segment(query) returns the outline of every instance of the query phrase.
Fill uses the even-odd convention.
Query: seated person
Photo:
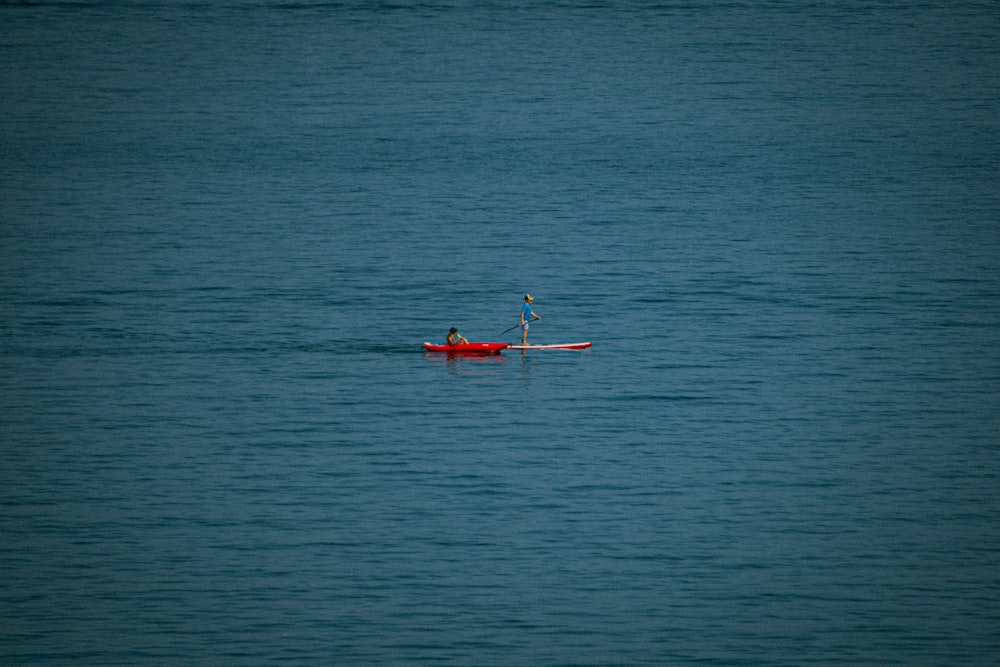
[[[463,336],[458,332],[456,328],[452,327],[449,332],[447,338],[447,343],[452,346],[460,344],[467,344],[469,341]]]

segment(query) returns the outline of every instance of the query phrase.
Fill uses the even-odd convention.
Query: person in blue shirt
[[[526,294],[521,311],[522,345],[527,345],[527,338],[529,327],[529,323],[534,320],[540,320],[541,318],[533,311],[532,307],[533,299],[532,295]]]

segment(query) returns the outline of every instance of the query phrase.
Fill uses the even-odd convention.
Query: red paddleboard
[[[516,349],[527,350],[531,349],[540,350],[550,350],[554,349],[573,350],[578,350],[588,348],[592,346],[592,342],[583,342],[579,343],[558,344],[542,345],[510,345],[510,349]]]
[[[442,344],[435,344],[428,342],[424,342],[423,346],[426,350],[434,352],[443,352],[453,354],[495,354],[510,346],[505,342],[472,342],[454,345]]]

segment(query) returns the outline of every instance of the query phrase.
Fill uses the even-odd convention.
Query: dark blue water
[[[771,664],[989,665],[1000,661],[1000,11],[994,2],[285,3],[261,1],[215,3],[0,2],[0,662],[6,665],[96,664],[553,665]],[[536,295],[533,343],[594,341],[589,352],[510,352],[492,358],[444,358],[420,350],[455,325],[472,340],[513,340],[524,293]]]

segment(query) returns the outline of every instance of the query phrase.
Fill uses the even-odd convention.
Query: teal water
[[[1000,13],[992,3],[338,3],[222,3],[72,2],[0,3],[0,477],[0,661],[4,664],[519,664],[989,665],[1000,660],[1000,410]],[[457,359],[422,353],[455,325],[472,340],[512,340],[524,292],[536,295],[533,343],[594,341],[591,350]]]

